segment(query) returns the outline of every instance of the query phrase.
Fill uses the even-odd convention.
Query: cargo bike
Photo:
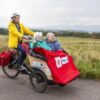
[[[80,73],[79,72],[76,67],[73,61],[72,56],[69,55],[69,54],[62,51],[53,52],[51,51],[46,50],[40,47],[38,47],[34,49],[30,49],[28,42],[24,42],[21,44],[27,55],[28,60],[29,58],[29,63],[31,64],[27,64],[24,60],[23,63],[24,68],[25,66],[25,72],[23,73],[22,71],[18,70],[18,65],[17,61],[20,54],[20,52],[16,50],[11,50],[5,51],[0,53],[0,64],[2,68],[3,71],[7,77],[12,79],[16,78],[19,74],[24,74],[29,76],[29,79],[31,84],[33,88],[36,92],[41,93],[45,92],[48,86],[57,85],[61,87],[65,86],[66,85],[70,82],[78,77]],[[24,37],[23,40],[31,41],[30,40],[31,38],[27,37],[29,38]]]

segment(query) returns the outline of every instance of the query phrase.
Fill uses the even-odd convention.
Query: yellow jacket
[[[21,38],[24,34],[25,33],[30,35],[34,35],[36,33],[31,31],[22,24],[20,22],[20,28],[21,32],[18,32],[17,28],[15,24],[11,22],[8,27],[9,33],[8,47],[11,48],[17,48],[18,44],[19,37],[21,40]]]

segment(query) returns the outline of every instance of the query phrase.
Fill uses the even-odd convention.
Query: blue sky
[[[7,27],[8,24],[10,20],[12,13],[16,12],[20,14],[21,16],[21,22],[25,24],[25,26],[33,28],[38,28],[55,29],[71,29],[78,30],[95,31],[100,31],[99,26],[100,28],[100,0],[0,0],[0,27]]]

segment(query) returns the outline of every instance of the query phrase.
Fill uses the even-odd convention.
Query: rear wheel
[[[7,66],[2,67],[3,71],[7,77],[12,79],[16,78],[19,74],[19,70],[17,68],[17,64],[11,65],[10,64]]]
[[[4,72],[7,77],[12,79],[16,78],[19,74],[18,66],[17,61],[17,60],[19,56],[18,50],[16,53],[12,55],[12,58],[9,65],[2,67],[3,72]]]
[[[34,73],[31,77],[30,75],[30,81],[32,85],[34,90],[39,93],[41,93],[45,92],[45,91],[47,88],[47,79],[45,75],[42,71],[36,70],[38,71],[34,71]]]

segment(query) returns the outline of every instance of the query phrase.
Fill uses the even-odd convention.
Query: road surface
[[[45,93],[41,94],[34,92],[31,86],[29,81],[28,76],[19,75],[18,78],[17,78],[13,80],[7,78],[2,72],[1,70],[0,72],[0,100],[100,100],[100,82],[98,81],[89,80],[77,79],[72,82],[66,86],[62,88],[57,86],[48,87],[47,91]]]

